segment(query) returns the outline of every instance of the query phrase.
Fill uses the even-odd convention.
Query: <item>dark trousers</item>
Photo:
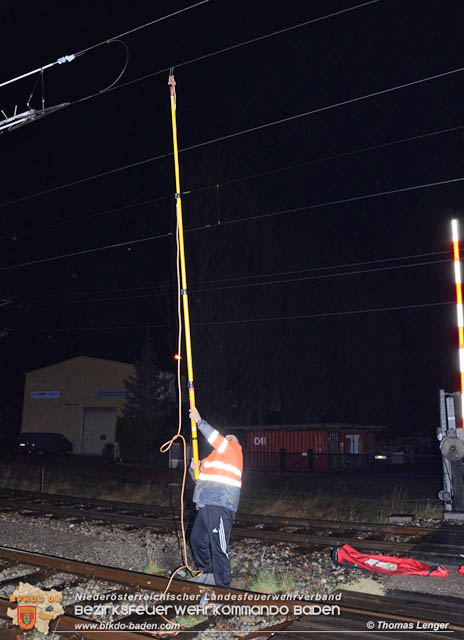
[[[193,554],[197,567],[207,573],[213,573],[216,585],[226,588],[230,587],[231,573],[230,562],[228,552],[228,545],[234,518],[234,512],[220,506],[206,505],[197,511],[190,537],[190,542]]]

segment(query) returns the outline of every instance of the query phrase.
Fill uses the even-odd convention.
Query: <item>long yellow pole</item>
[[[181,270],[181,292],[183,303],[185,337],[187,360],[189,403],[191,408],[195,406],[195,398],[190,328],[189,309],[187,289],[183,227],[182,207],[178,153],[176,113],[176,95],[174,74],[170,74],[169,79],[172,127],[174,158],[176,198],[176,210],[179,241],[180,264]],[[194,471],[194,477],[198,480],[199,472],[198,439],[196,422],[191,418],[192,448],[192,452],[193,458],[196,464]]]

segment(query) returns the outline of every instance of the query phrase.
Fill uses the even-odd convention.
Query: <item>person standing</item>
[[[198,429],[214,449],[209,456],[200,461],[199,477],[196,481],[193,498],[197,511],[190,537],[190,543],[197,568],[204,573],[190,581],[230,588],[231,571],[228,547],[233,521],[238,507],[242,482],[243,458],[241,445],[235,435],[229,434],[224,437],[201,417],[195,406],[190,409],[190,418],[196,422]],[[192,477],[195,463],[192,459],[190,470]]]

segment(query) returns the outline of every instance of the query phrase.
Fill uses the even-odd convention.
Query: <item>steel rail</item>
[[[427,543],[426,536],[436,532],[436,528],[405,527],[394,525],[378,525],[367,523],[356,523],[290,518],[275,518],[271,516],[256,516],[252,514],[237,514],[236,522],[250,522],[258,526],[265,524],[283,528],[287,527],[304,528],[305,532],[291,532],[258,528],[245,528],[235,526],[232,530],[232,537],[236,539],[252,538],[268,542],[284,542],[313,547],[336,546],[348,544],[366,552],[419,553],[445,559],[456,559],[462,555],[463,548],[458,544]],[[48,495],[24,493],[20,496],[18,503],[15,496],[6,498],[0,496],[0,505],[11,508],[18,504],[20,511],[50,513],[56,516],[76,518],[80,520],[92,520],[125,524],[135,527],[145,527],[163,530],[174,530],[178,524],[174,513],[171,519],[146,516],[149,505],[137,505],[135,512],[141,515],[113,512],[124,504],[124,511],[129,503],[115,503],[104,501],[93,502],[76,498],[70,500],[75,507],[62,506],[67,502],[67,497],[54,498],[48,501]],[[349,535],[333,534],[343,531],[348,532],[366,532],[385,535],[414,537],[406,542],[353,537]],[[151,508],[166,515],[169,511],[169,507]],[[453,529],[440,529],[440,533],[450,533]],[[96,509],[85,508],[89,503],[96,505]],[[320,530],[331,531],[327,536]],[[318,534],[311,534],[311,530],[318,530]]]
[[[64,558],[6,547],[0,547],[0,558],[36,567],[43,567],[87,578],[92,578],[133,588],[137,588],[159,592],[164,592],[169,580],[167,577],[153,575],[95,564],[81,562]],[[169,591],[177,595],[186,594],[201,595],[206,591],[223,597],[228,596],[239,596],[245,601],[263,602],[262,593],[199,584],[175,578],[171,583]],[[285,602],[288,606],[302,603],[298,600],[286,600]],[[270,597],[269,602],[274,600],[281,602],[280,596]]]
[[[379,597],[368,594],[362,594],[354,592],[349,592],[343,591],[343,598],[344,602],[341,607],[344,613],[360,614],[364,615],[366,611],[366,606],[369,607],[369,613],[374,617],[383,619],[386,617],[393,620],[408,622],[416,622],[420,621],[433,620],[434,618],[446,616],[449,623],[448,630],[459,631],[464,631],[464,599],[462,602],[461,609],[461,613],[457,612],[456,607],[450,603],[447,607],[443,607],[441,600],[443,596],[437,598],[438,602],[435,608],[429,605],[414,599],[414,594],[411,594],[411,599],[406,601],[401,599],[384,596]],[[411,614],[414,608],[423,612],[423,617]],[[437,596],[431,596],[432,599]],[[424,594],[416,594],[420,596]]]
[[[163,592],[168,582],[167,578],[98,565],[10,548],[0,547],[0,558],[11,563],[19,563],[48,570],[54,570],[86,578],[96,579],[128,587],[133,590],[138,588],[150,591]],[[375,618],[386,620],[409,622],[436,622],[441,612],[439,598],[433,607],[414,601],[402,601],[394,598],[373,596],[343,591],[339,605],[343,614],[358,616],[369,619]],[[202,585],[180,580],[173,580],[169,589],[172,594],[194,594],[198,596],[208,591],[211,600],[216,602],[234,600],[246,604],[263,603],[263,595],[267,604],[284,603],[291,613],[295,612],[295,607],[310,603],[304,599],[282,600],[280,595],[268,595],[232,589]],[[463,615],[453,610],[449,615],[448,631],[464,632]],[[75,630],[75,624],[81,620],[69,615],[65,615],[57,619],[57,629]],[[128,631],[115,631],[114,635],[123,640],[136,640],[136,635]],[[0,615],[6,615],[6,609],[12,606],[10,602],[0,599]],[[96,631],[79,632],[90,640],[98,640]],[[259,632],[252,632],[245,637],[252,638],[266,630]],[[300,625],[304,623],[304,617],[298,621]]]
[[[169,521],[160,521],[172,524],[172,516],[179,517],[179,511],[166,506],[122,502],[49,494],[0,489],[0,505],[8,506],[15,503],[15,497],[18,502],[28,499],[32,501],[26,506],[21,507],[28,510],[52,511],[51,503],[56,501],[63,510],[62,514],[69,508],[63,505],[67,503],[80,505],[84,508],[74,511],[70,511],[69,515],[80,515],[91,514],[92,518],[96,515],[116,521],[117,515],[121,514],[121,523],[136,524],[133,516],[122,512],[131,511],[150,515],[146,518],[140,517],[142,524],[145,520],[148,526],[152,526],[153,520],[158,514],[171,516]],[[237,512],[235,522],[242,522],[258,526],[267,524],[280,527],[293,527],[309,529],[328,529],[366,531],[396,535],[405,535],[426,536],[435,531],[434,527],[408,527],[403,525],[349,522],[276,516],[259,515]],[[93,511],[86,508],[86,505],[101,507],[106,510]],[[45,502],[48,507],[41,508],[36,501]],[[185,513],[189,514],[189,509],[185,509]]]
[[[102,631],[82,630],[76,631],[76,625],[92,622],[88,620],[68,615],[62,615],[53,621],[53,626],[51,625],[54,633],[58,633],[63,630],[68,631],[74,631],[77,635],[82,636],[90,640],[102,640]],[[120,640],[140,640],[141,637],[154,637],[139,632],[123,631],[114,631],[114,634],[105,634],[105,638],[113,635]],[[7,600],[0,598],[0,616],[7,617],[7,610],[10,608],[14,609],[15,605]],[[13,637],[18,637],[18,631],[15,627]],[[0,634],[0,640],[3,640],[1,633]]]
[[[167,586],[168,578],[160,576],[154,576],[142,573],[107,566],[81,562],[70,559],[5,547],[0,547],[0,558],[19,563],[61,572],[67,573],[84,578],[90,578],[122,585],[126,587],[144,589],[149,591],[162,592]],[[243,602],[263,602],[263,596],[267,597],[266,602],[282,602],[280,595],[272,596],[268,598],[268,594],[198,584],[182,580],[175,579],[171,583],[169,591],[177,595],[188,594],[202,595],[206,590],[211,593],[213,598],[217,596],[230,596],[236,596],[235,601],[241,596]],[[301,599],[286,600],[285,604],[293,611],[293,607],[302,603]],[[343,610],[358,612],[359,606],[347,605],[342,606]],[[356,594],[343,592],[345,599],[355,598]],[[21,577],[14,578],[19,581]],[[382,615],[388,612],[382,611]]]
[[[294,543],[308,546],[340,546],[344,544],[356,545],[360,550],[371,551],[383,551],[388,550],[408,553],[415,545],[410,543],[392,542],[353,538],[343,536],[325,535],[313,535],[297,533],[289,533],[281,531],[271,531],[262,529],[233,527],[231,534],[232,539],[245,539],[252,538],[267,541],[274,541]],[[44,513],[53,512],[61,515],[89,520],[89,519],[130,524],[142,527],[148,527],[171,530],[175,528],[175,522],[171,520],[165,520],[135,516],[120,515],[95,511],[84,511],[72,508],[50,507],[46,505],[31,505],[25,509],[29,511],[38,511]]]

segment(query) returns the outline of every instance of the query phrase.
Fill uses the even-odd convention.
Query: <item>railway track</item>
[[[181,580],[173,580],[169,588],[169,599],[163,600],[162,595],[168,583],[167,578],[71,560],[9,548],[0,547],[0,569],[7,579],[0,580],[0,617],[8,621],[7,610],[15,607],[10,600],[15,587],[21,582],[44,590],[52,588],[63,595],[61,602],[64,613],[50,622],[50,631],[76,631],[82,636],[91,640],[101,639],[101,632],[109,625],[116,626],[115,635],[126,640],[140,639],[140,630],[131,630],[137,625],[166,625],[165,613],[169,620],[176,621],[175,607],[200,606],[201,597],[207,594],[221,605],[232,598],[236,601],[261,602],[259,594],[217,587],[207,587]],[[190,629],[188,637],[192,638],[192,631],[199,631],[212,626],[219,615],[208,615],[202,622]],[[136,611],[134,607],[148,603],[146,613]],[[82,630],[82,624],[94,623],[93,628]],[[296,602],[288,601],[289,612],[293,610]],[[121,615],[115,614],[113,607],[121,608]],[[85,618],[75,612],[81,614],[85,607]],[[17,574],[19,569],[20,574],[10,578],[9,574]],[[97,580],[98,594],[94,594]],[[129,611],[124,612],[122,602]],[[133,603],[132,611],[128,603]],[[76,592],[81,595],[76,599]]]
[[[419,558],[423,557],[436,562],[462,562],[464,551],[464,528],[451,526],[435,528],[364,523],[329,521],[311,519],[289,518],[237,513],[232,534],[235,539],[259,539],[265,543],[284,542],[312,548],[349,544],[361,551],[404,555],[413,554]],[[160,531],[172,531],[179,528],[179,512],[168,507],[119,502],[0,489],[0,513],[17,512],[26,517],[39,514],[51,518],[56,518],[75,523],[90,521],[100,524],[121,524],[129,530],[144,528]]]
[[[161,603],[168,618],[175,621],[175,608],[183,603],[198,605],[207,598],[216,605],[206,609],[203,621],[186,630],[178,628],[176,637],[195,638],[201,631],[208,630],[213,638],[220,627],[223,632],[216,637],[232,637],[232,625],[227,636],[225,623],[231,620],[231,601],[239,609],[266,605],[276,607],[280,612],[267,624],[261,621],[255,630],[242,629],[239,621],[236,630],[242,632],[241,638],[270,637],[291,639],[310,638],[308,631],[324,631],[324,637],[330,640],[339,640],[339,631],[356,632],[372,629],[372,623],[379,633],[372,632],[372,640],[401,637],[396,630],[391,636],[384,629],[393,625],[411,625],[418,629],[414,635],[418,639],[464,637],[464,599],[456,603],[444,602],[443,598],[404,593],[397,598],[388,598],[350,592],[336,592],[333,596],[332,610],[321,616],[309,608],[320,606],[304,599],[282,599],[280,595],[271,596],[244,591],[199,585],[180,580],[172,580],[169,591],[169,600],[160,600],[168,582],[167,578],[91,564],[8,548],[0,547],[0,619],[4,624],[0,630],[0,640],[11,640],[18,627],[5,624],[9,619],[7,610],[16,608],[10,597],[16,590],[20,581],[41,589],[44,594],[52,588],[61,595],[62,614],[50,620],[49,631],[58,633],[73,632],[89,640],[102,640],[101,632],[121,640],[139,640],[144,637],[154,637],[134,625],[162,625],[165,621],[153,608],[153,602]],[[145,612],[122,612],[119,617],[114,616],[110,603],[133,602],[139,595],[139,601],[152,603]],[[446,625],[440,636],[429,633],[431,625]],[[112,619],[107,620],[98,608],[104,602]],[[169,638],[173,635],[161,630],[155,636]],[[85,617],[81,616],[83,607],[88,607]],[[243,617],[244,621],[250,617],[247,612]]]
[[[288,623],[283,631],[278,631],[272,636],[274,640],[305,640],[322,637],[326,640],[339,640],[343,637],[358,638],[366,637],[370,640],[395,640],[413,638],[417,640],[458,640],[464,637],[463,625],[464,621],[464,600],[444,598],[408,592],[397,592],[396,597],[376,596],[351,592],[343,592],[340,615],[322,619],[311,616],[304,616]]]

